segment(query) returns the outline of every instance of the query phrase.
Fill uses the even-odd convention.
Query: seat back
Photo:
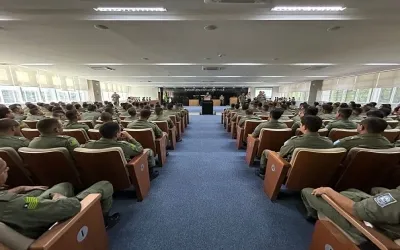
[[[291,128],[293,126],[294,122],[293,120],[279,120],[282,122],[286,124],[288,128]]]
[[[175,115],[169,115],[169,117],[173,122],[175,125],[177,121],[177,119]]]
[[[63,129],[63,135],[65,135],[73,137],[81,144],[84,144],[88,142],[89,141],[89,137],[84,129]]]
[[[387,121],[388,125],[393,129],[395,129],[399,123],[399,121],[398,120],[395,120],[391,121]]]
[[[129,117],[131,116],[120,116],[121,121],[122,120],[126,120],[124,119]]]
[[[336,120],[323,120],[323,125],[325,126],[329,123],[334,121]]]
[[[372,187],[386,187],[386,181],[395,170],[400,162],[400,148],[384,149],[376,149],[352,148],[349,152],[344,163],[345,168],[343,173],[336,184],[335,190],[344,190],[350,188],[354,188],[369,192]],[[400,180],[398,184],[400,186]]]
[[[76,187],[81,187],[81,183],[79,178],[78,173],[75,167],[72,159],[67,149],[65,148],[37,149],[22,147],[18,151],[24,160],[26,164],[28,169],[36,178],[41,185],[52,186],[62,182],[68,182],[72,183]]]
[[[22,128],[21,131],[22,135],[26,138],[30,140],[31,140],[36,137],[39,137],[40,136],[40,132],[35,128],[36,129],[28,128]]]
[[[121,124],[123,127],[123,128],[127,128],[128,124],[132,122],[133,121],[127,121],[123,120],[122,119]]]
[[[357,129],[341,129],[333,128],[329,133],[328,137],[334,142],[341,139],[346,137],[358,135]]]
[[[94,129],[89,129],[87,133],[90,139],[93,140],[98,140],[102,137],[99,131],[100,130]]]
[[[319,129],[318,132],[320,136],[322,136],[326,137],[328,134],[328,129],[322,128],[324,129]],[[295,133],[296,136],[299,136],[303,134],[301,130],[298,128]]]
[[[323,186],[328,186],[337,172],[343,159],[346,155],[347,151],[343,148],[320,149],[298,148],[294,150],[291,162],[291,167],[289,170],[286,185],[290,190],[300,190],[307,187],[311,187],[315,188]]]
[[[269,116],[263,115],[259,115],[260,118],[265,121],[265,120],[269,120]]]
[[[235,123],[238,124],[238,122],[239,122],[243,115],[237,115]]]
[[[93,127],[93,122],[90,120],[79,120],[78,123],[87,124],[85,125],[89,126],[90,129],[93,129],[94,125]]]
[[[0,148],[0,158],[4,160],[9,168],[8,174],[8,178],[6,184],[11,187],[21,186],[28,185],[33,185],[33,181],[30,177],[29,171],[25,168],[22,160],[18,153],[12,148],[10,147],[2,147],[4,148]]]
[[[398,140],[400,133],[400,129],[389,129],[385,130],[382,134],[384,136],[391,142],[393,143]]]
[[[106,180],[112,184],[115,190],[123,190],[130,187],[131,185],[126,167],[127,163],[121,148],[117,147],[110,147],[112,148],[98,149],[76,148],[73,153],[76,164],[80,170],[82,180],[85,186],[89,186],[99,181]]]
[[[157,152],[155,142],[155,136],[153,131],[151,128],[147,128],[145,129],[125,129],[129,134],[143,146],[143,148],[148,148],[153,150],[153,152]]]
[[[17,232],[5,224],[1,222],[0,223],[0,248],[1,250],[16,249],[29,249],[29,246],[35,241]],[[7,246],[7,248],[4,247]]]
[[[38,120],[23,120],[24,123],[28,125],[28,127],[32,129],[36,129],[36,127]]]
[[[163,132],[168,133],[169,133],[169,131],[168,122],[166,121],[152,121],[152,123],[156,124]]]
[[[260,123],[265,122],[266,121],[260,120],[247,120],[246,122],[245,120],[244,130],[244,134],[243,139],[247,141],[247,135],[253,133],[255,129]]]
[[[269,129],[265,128],[261,130],[259,139],[260,139],[259,147],[257,151],[258,158],[259,157],[260,157],[263,150],[267,149],[269,150],[276,151],[278,152],[285,142],[292,137],[292,131],[290,128],[282,129]]]

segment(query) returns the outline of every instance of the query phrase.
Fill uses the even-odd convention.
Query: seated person
[[[88,112],[87,111],[89,104],[87,102],[83,102],[82,105],[82,110],[80,111],[84,112]]]
[[[150,121],[167,121],[169,129],[171,129],[175,127],[175,126],[172,120],[167,116],[163,114],[163,109],[160,107],[156,107],[155,110],[155,114],[150,116],[151,117],[147,120]]]
[[[235,104],[231,104],[229,108],[226,109],[226,111],[234,110],[235,108]]]
[[[361,117],[362,109],[358,107],[355,108],[353,108],[353,110],[352,114],[349,119],[351,121],[360,121],[364,119],[362,115]]]
[[[281,110],[273,109],[269,114],[269,120],[260,124],[257,126],[252,134],[252,136],[256,138],[259,137],[260,134],[262,129],[264,128],[277,129],[283,129],[287,128],[287,125],[284,123],[279,121],[279,120],[282,115],[282,114]]]
[[[91,104],[87,106],[87,112],[84,112],[82,115],[82,120],[90,120],[94,121],[98,119],[100,116],[102,114],[96,111],[97,107],[95,105]]]
[[[64,128],[67,129],[83,129],[86,131],[88,131],[90,129],[88,125],[83,123],[78,123],[79,120],[81,120],[81,116],[79,112],[76,110],[69,110],[66,112],[66,116],[68,120],[68,123],[64,125]]]
[[[387,121],[393,121],[393,119],[389,117],[388,117],[391,113],[391,109],[386,107],[383,107],[379,109],[384,115],[384,118],[383,119]]]
[[[395,240],[400,238],[400,226],[399,222],[400,212],[400,186],[395,189],[390,190],[385,188],[372,188],[371,195],[356,189],[350,189],[339,193],[328,187],[321,187],[316,189],[306,188],[301,191],[301,196],[306,209],[307,215],[310,218],[318,219],[318,214],[322,214],[328,217],[331,221],[348,234],[357,242],[361,244],[366,243],[367,239],[340,214],[320,196],[324,193],[348,213],[359,220],[369,222],[381,232],[389,238]]]
[[[261,114],[259,115],[269,116],[269,111],[268,113],[269,109],[269,105],[268,104],[264,104],[262,107]]]
[[[284,111],[282,115],[285,116],[290,116],[288,115],[292,116],[294,114],[288,110],[288,105],[286,103],[282,103],[280,106],[282,107],[280,108],[284,110],[282,111]]]
[[[299,110],[297,115],[291,118],[295,124],[295,122],[300,122],[301,120],[300,114],[302,111],[304,115],[304,111],[310,106],[306,103],[301,103],[300,106]],[[317,112],[318,114],[318,110],[317,108]]]
[[[33,108],[29,110],[29,114],[27,116],[26,120],[40,120],[45,119],[45,117],[41,111],[37,108]]]
[[[130,108],[132,108],[134,107],[130,104],[126,104],[122,107],[125,109],[121,112],[120,116],[130,116],[129,111]]]
[[[94,129],[98,129],[104,124],[108,122],[112,122],[113,120],[113,118],[111,114],[107,112],[103,112],[100,117],[100,120],[104,123],[100,124],[96,124],[94,127]]]
[[[6,118],[13,119],[15,118],[13,113],[11,111],[7,106],[3,105],[0,104],[0,119]],[[29,126],[25,123],[22,121],[19,122],[17,121],[20,125],[20,128],[29,128]],[[20,132],[19,134],[14,134],[17,136],[21,136]]]
[[[52,148],[63,147],[67,148],[71,155],[74,149],[80,146],[79,142],[73,137],[62,135],[63,129],[62,125],[59,120],[52,118],[45,118],[47,119],[40,120],[37,124],[37,128],[40,132],[40,136],[33,139],[29,144],[28,148],[43,149],[47,149]]]
[[[64,122],[66,119],[67,121],[65,112],[61,111],[55,111],[53,112],[52,113],[52,118],[59,120],[62,122]]]
[[[318,117],[314,115],[306,115],[301,118],[301,125],[300,130],[302,131],[303,135],[293,137],[284,143],[279,152],[280,156],[290,161],[291,156],[295,149],[298,148],[324,149],[333,148],[333,143],[329,138],[320,136],[318,132],[322,125],[322,120]],[[264,150],[261,158],[260,165],[260,169],[256,171],[256,175],[264,179],[266,168],[269,150]],[[316,109],[315,107],[312,108]]]
[[[317,108],[314,106],[308,106],[304,109],[300,110],[299,115],[300,118],[306,115],[317,116],[318,112],[318,108]],[[301,127],[301,121],[297,121],[299,122],[294,122],[294,123],[291,128],[294,135],[296,133],[297,129]]]
[[[34,239],[38,238],[50,228],[54,223],[66,220],[78,214],[81,209],[80,201],[90,194],[98,193],[101,194],[101,204],[106,228],[109,229],[118,223],[120,216],[118,212],[110,216],[110,212],[112,204],[113,187],[112,184],[106,181],[100,181],[75,196],[73,185],[69,183],[61,183],[50,188],[43,186],[21,186],[10,189],[5,189],[0,192],[0,209],[5,212],[0,214],[0,221],[24,236]],[[0,159],[0,186],[2,186],[7,182],[9,168],[4,160]]]
[[[263,103],[261,102],[257,102],[257,111],[255,112],[262,112],[263,110]]]
[[[357,130],[359,135],[355,136],[351,136],[343,138],[334,142],[334,147],[340,147],[345,148],[349,150],[354,147],[370,148],[377,149],[383,149],[392,148],[393,144],[385,137],[382,135],[383,131],[387,128],[387,122],[380,118],[372,117],[368,117],[360,122],[357,126]]]
[[[82,146],[91,149],[101,149],[113,147],[120,147],[123,151],[125,157],[128,162],[134,157],[142,153],[143,149],[142,145],[133,138],[129,133],[125,131],[121,132],[121,129],[118,123],[114,122],[108,122],[102,125],[99,131],[102,137],[102,138],[96,141],[91,141]],[[153,169],[156,165],[154,155],[154,153],[151,149],[148,153],[148,164],[150,172],[150,176],[152,180],[158,176],[158,171],[154,171]]]
[[[261,120],[258,116],[254,115],[254,113],[253,109],[250,109],[246,110],[246,115],[241,117],[241,118],[238,123],[239,128],[240,127],[244,127],[246,121],[251,120]]]
[[[129,108],[128,111],[129,117],[127,117],[123,120],[126,121],[134,121],[138,119],[136,109],[133,107]]]
[[[170,104],[167,104],[167,110],[164,111],[164,114],[168,116],[170,116],[175,115],[178,123],[181,119],[181,115],[179,111],[174,110],[174,105],[172,103],[168,103]],[[143,105],[141,103],[141,109],[143,109]]]
[[[11,147],[15,149],[16,151],[21,147],[26,147],[28,146],[30,141],[27,138],[19,136],[14,136],[20,134],[20,126],[18,122],[12,119],[8,118],[2,118],[4,119],[0,119],[0,147]]]
[[[322,107],[322,114],[318,115],[322,120],[336,120],[336,115],[332,113],[333,109],[333,106],[332,106],[328,104],[323,104]]]
[[[21,122],[21,121],[26,119],[26,116],[25,116],[23,111],[20,105],[18,104],[13,104],[9,106],[9,108],[12,112],[14,116],[14,119],[19,122]]]
[[[247,110],[249,109],[249,105],[246,103],[243,104],[241,109],[237,110],[236,114],[231,117],[231,122],[236,122],[237,116],[240,115],[245,115],[246,111]]]
[[[350,108],[340,108],[337,113],[336,116],[337,121],[334,121],[327,124],[326,127],[328,130],[329,131],[334,128],[341,129],[355,129],[357,128],[357,124],[352,121],[349,120],[350,115],[351,117],[352,111]]]
[[[151,128],[153,131],[156,138],[161,138],[163,135],[163,131],[155,124],[148,121],[149,118],[151,114],[151,112],[149,109],[145,109],[145,108],[141,110],[139,119],[132,122],[128,124],[127,128],[130,129],[140,129]]]

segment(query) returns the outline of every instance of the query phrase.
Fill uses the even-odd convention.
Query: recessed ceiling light
[[[55,64],[49,63],[28,63],[24,64],[20,64],[20,66],[52,66]]]
[[[208,25],[204,27],[205,30],[210,31],[216,30],[218,27],[215,25]]]
[[[227,55],[222,53],[217,56],[220,57],[220,58],[225,56]]]
[[[143,60],[149,60],[149,58],[145,57],[143,58],[141,59]]]
[[[95,28],[101,30],[107,30],[110,28],[104,25],[94,25]]]
[[[340,26],[335,26],[328,28],[327,31],[330,32],[336,31],[341,29],[344,27]]]
[[[327,66],[334,65],[336,64],[328,63],[295,63],[290,65],[299,66]]]
[[[132,8],[114,7],[97,7],[99,8],[94,8],[95,11],[102,12],[164,12],[168,11],[164,8],[159,7],[153,8],[146,7],[140,8]]]
[[[399,63],[367,63],[369,64],[364,64],[362,65],[369,66],[396,66],[400,65]]]
[[[347,8],[346,7],[338,6],[279,6],[272,8],[271,11],[285,11],[304,12],[327,11],[343,11]]]

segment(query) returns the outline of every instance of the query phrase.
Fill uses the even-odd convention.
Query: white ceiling
[[[0,0],[0,26],[4,28],[0,33],[0,62],[10,64],[53,64],[49,66],[28,66],[37,69],[43,69],[70,76],[79,76],[104,82],[115,82],[149,86],[277,86],[291,82],[298,82],[396,68],[400,68],[400,19],[398,14],[400,0],[359,0],[325,1],[275,0],[273,4],[259,5],[244,5],[204,4],[204,0],[181,0],[147,1],[123,0],[118,1],[72,0],[65,1],[43,0]],[[274,5],[342,5],[348,8],[340,14],[318,13],[276,13],[268,11]],[[168,9],[167,13],[127,14],[107,14],[94,12],[93,7],[164,7]],[[322,70],[305,70],[306,65],[293,65],[304,63],[326,63],[333,64]],[[111,66],[116,71],[95,71],[89,68],[88,64]],[[202,65],[224,67],[222,71],[204,72]],[[383,66],[366,66],[367,63],[395,63],[399,65]],[[95,23],[108,26],[110,30],[99,30],[94,28]],[[203,27],[212,24],[219,28],[214,31],[205,31]],[[343,26],[339,31],[326,32],[332,26]],[[249,63],[258,65],[245,65]]]

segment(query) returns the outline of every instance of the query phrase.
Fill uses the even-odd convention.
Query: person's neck
[[[147,121],[149,119],[147,118],[140,117],[140,121],[141,120]]]
[[[69,123],[78,123],[78,120],[69,120]]]
[[[52,137],[54,137],[59,135],[61,134],[55,133],[52,133],[48,134],[41,134],[41,136]]]
[[[14,132],[12,131],[9,131],[5,132],[0,132],[0,136],[14,136]]]
[[[317,132],[312,132],[308,130],[305,130],[304,133],[306,135],[315,135],[319,133]]]

